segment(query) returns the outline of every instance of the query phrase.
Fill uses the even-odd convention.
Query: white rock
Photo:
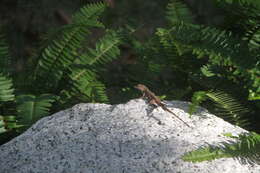
[[[153,108],[144,101],[140,99],[132,100],[125,104],[114,105],[100,104],[78,104],[71,108],[40,120],[23,134],[4,145],[0,146],[0,172],[3,173],[107,173],[152,173],[156,172],[161,173],[193,173],[197,172],[202,173],[260,173],[260,165],[243,165],[238,161],[232,158],[226,158],[196,163],[186,162],[181,159],[182,154],[208,144],[216,144],[230,139],[222,135],[228,132],[234,135],[239,134],[246,131],[238,127],[236,127],[209,113],[204,109],[201,108],[197,113],[190,118],[187,112],[188,107],[188,103],[184,102],[167,102],[167,106],[193,128],[190,128],[174,117],[160,108]]]

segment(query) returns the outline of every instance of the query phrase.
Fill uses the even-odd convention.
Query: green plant
[[[170,28],[160,28],[157,32],[161,43],[168,49],[177,50],[180,56],[186,55],[193,56],[203,63],[199,68],[188,71],[190,79],[209,91],[203,91],[195,92],[193,96],[190,111],[193,112],[196,106],[209,98],[216,106],[211,107],[207,101],[208,108],[224,118],[237,125],[243,126],[249,123],[251,118],[247,118],[243,115],[253,114],[254,112],[243,106],[237,98],[241,97],[248,106],[253,102],[259,109],[260,82],[259,78],[260,74],[259,53],[260,49],[259,42],[259,12],[259,7],[255,1],[246,2],[244,1],[229,1],[216,3],[225,11],[225,19],[223,23],[216,27],[195,24],[191,17],[185,17],[190,15],[188,8],[178,0],[172,0],[168,8],[168,19],[170,19]],[[238,157],[242,160],[249,162],[258,162],[260,153],[259,148],[259,143],[260,139],[258,134],[254,133],[248,135],[239,135],[239,142],[235,143],[222,143],[222,147],[207,147],[187,153],[182,158],[187,161],[199,161],[210,160],[225,157]],[[246,95],[241,95],[241,91],[248,94]],[[233,96],[227,94],[226,91],[232,94]]]
[[[195,92],[192,98],[192,103],[189,108],[189,113],[191,114],[195,112],[197,106],[203,102],[207,100],[210,100],[215,103],[214,110],[211,110],[215,113],[220,116],[224,119],[227,120],[233,124],[237,125],[241,127],[247,127],[249,124],[249,120],[244,116],[249,113],[249,110],[229,95],[226,93],[219,91],[207,91],[209,92],[203,91],[197,91],[199,92]]]
[[[24,125],[22,125],[17,123],[17,119],[15,115],[10,115],[11,112],[6,111],[5,107],[7,103],[12,102],[15,100],[14,90],[13,87],[13,83],[8,74],[10,73],[10,57],[8,47],[6,42],[3,36],[0,39],[0,61],[1,59],[0,68],[0,106],[1,110],[0,117],[0,134],[3,133],[7,132],[14,129],[14,130],[18,129]]]
[[[91,4],[81,8],[72,18],[72,22],[51,32],[48,37],[44,42],[39,55],[32,64],[36,66],[33,70],[24,74],[18,74],[8,70],[8,63],[0,63],[2,71],[0,75],[0,102],[8,102],[1,105],[3,118],[1,120],[1,132],[24,126],[28,127],[40,118],[48,115],[52,112],[65,108],[79,102],[107,102],[108,100],[105,91],[105,86],[100,79],[98,72],[104,69],[104,65],[110,62],[118,56],[120,52],[118,47],[120,43],[120,33],[112,30],[103,30],[103,36],[97,42],[94,48],[84,48],[89,44],[88,39],[93,28],[105,28],[103,24],[99,21],[99,17],[106,7],[104,3]],[[0,57],[3,62],[9,62],[8,47],[4,42],[0,42]],[[23,125],[10,125],[14,122],[18,122]],[[11,112],[13,116],[9,116]]]
[[[168,26],[163,28],[158,28],[156,33],[140,45],[133,38],[128,42],[138,56],[138,61],[135,65],[136,72],[129,70],[131,75],[136,76],[131,78],[127,76],[127,82],[131,83],[140,82],[150,87],[159,94],[165,94],[167,99],[182,99],[184,100],[192,98],[191,113],[195,110],[197,105],[202,104],[217,115],[232,123],[249,129],[258,128],[254,120],[259,117],[260,74],[259,51],[259,20],[258,7],[251,5],[257,2],[252,1],[248,4],[241,1],[232,3],[220,2],[215,1],[218,6],[224,13],[223,21],[214,26],[206,24],[202,22],[198,23],[189,8],[181,0],[171,0],[168,6],[166,14],[168,21]],[[229,157],[250,157],[254,158],[260,155],[257,148],[259,141],[259,135],[254,134],[253,137],[240,136],[242,143],[234,143],[231,145],[225,145],[230,151],[235,147],[233,155],[221,149],[215,149],[210,147],[191,154],[187,154],[186,160],[191,159],[198,160],[202,159],[209,160],[214,158]],[[240,153],[239,149],[244,149],[244,154]],[[252,154],[257,150],[256,155]],[[211,101],[202,102],[209,99]]]
[[[202,63],[198,66],[188,66],[184,63],[184,67],[189,79],[201,86],[199,87],[216,92],[199,92],[194,95],[192,108],[204,99],[209,98],[214,102],[218,104],[218,108],[221,108],[224,117],[229,117],[231,121],[237,124],[244,124],[245,117],[243,116],[248,108],[241,108],[243,107],[239,100],[234,98],[240,98],[249,102],[253,101],[258,108],[258,103],[260,92],[260,82],[259,78],[260,74],[259,53],[260,48],[259,43],[259,13],[257,13],[258,5],[252,6],[254,2],[246,3],[244,1],[234,2],[216,2],[225,13],[225,20],[218,26],[206,26],[202,24],[196,24],[191,12],[182,1],[172,0],[168,6],[167,18],[169,21],[169,28],[159,28],[156,33],[161,43],[166,51],[171,51],[169,56],[172,56],[171,61],[179,62],[174,57],[178,53],[178,58],[187,58],[188,55]],[[229,27],[228,22],[232,19],[236,19],[232,21],[233,26]],[[248,95],[241,95],[241,90]],[[183,72],[183,69],[178,69],[178,71]],[[227,92],[231,94],[230,96],[226,95]],[[242,10],[238,12],[235,8]],[[241,30],[235,28],[240,26]],[[182,67],[178,64],[178,68]],[[230,10],[230,8],[235,10]]]
[[[6,116],[0,116],[0,134],[10,131],[14,130],[18,130],[22,127],[24,127],[24,125],[18,124],[18,120],[17,120],[16,116],[10,116],[4,115]]]
[[[260,162],[259,157],[260,159],[260,135],[256,133],[252,133],[248,134],[242,134],[237,137],[231,137],[237,139],[237,142],[224,142],[219,146],[209,146],[198,149],[194,151],[189,152],[183,155],[182,160],[187,161],[196,162],[209,161],[220,158],[225,158],[232,157],[237,159],[243,163],[258,163]]]

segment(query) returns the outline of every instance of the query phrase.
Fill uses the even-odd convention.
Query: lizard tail
[[[173,115],[178,119],[181,121],[187,126],[191,128],[192,127],[188,125],[185,121],[180,118],[174,113],[168,109],[164,107],[162,107],[163,109],[169,112]]]

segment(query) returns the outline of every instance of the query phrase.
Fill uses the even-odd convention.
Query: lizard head
[[[143,91],[147,90],[147,87],[146,86],[142,84],[139,84],[135,86],[135,88],[141,90],[139,91]]]

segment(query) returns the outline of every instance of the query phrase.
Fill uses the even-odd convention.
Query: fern
[[[189,109],[189,111],[188,111],[190,115],[196,111],[198,106],[204,101],[207,99],[207,96],[205,91],[198,91],[194,93],[192,99],[192,104],[190,104]]]
[[[231,32],[225,31],[210,27],[205,27],[181,23],[173,28],[172,27],[172,31],[174,31],[174,38],[178,41],[183,43],[183,44],[191,46],[194,54],[198,55],[198,57],[203,57],[208,56],[210,62],[214,64],[223,65],[232,65],[243,70],[249,67],[253,67],[255,63],[251,61],[247,62],[242,58],[240,58],[241,55],[245,55],[250,56],[248,49],[246,49],[246,43],[234,37]],[[247,58],[252,59],[252,56]],[[183,34],[186,33],[186,35]]]
[[[36,121],[44,116],[48,115],[53,102],[55,101],[55,97],[53,95],[47,94],[43,94],[39,96],[29,95],[21,95],[17,97],[17,102],[18,106],[17,107],[18,117],[20,118],[20,122],[24,124],[30,125]]]
[[[24,127],[24,125],[18,124],[18,119],[17,121],[16,116],[1,116],[0,114],[0,134],[3,133],[7,132],[11,130],[18,129],[22,127]]]
[[[222,146],[216,147],[211,146],[202,148],[185,154],[182,158],[184,161],[198,162],[226,157],[231,157],[236,158],[243,163],[249,163],[253,164],[255,163],[259,164],[260,162],[260,135],[256,133],[250,133],[249,135],[243,134],[238,136],[238,142],[228,142],[222,143]]]
[[[259,12],[260,8],[260,3],[256,1],[252,1],[238,0],[239,1],[234,1],[229,3],[222,1],[222,3],[218,3],[224,10],[225,16],[225,20],[224,24],[228,26],[229,27],[225,27],[226,30],[232,30],[238,36],[243,40],[246,41],[248,47],[251,53],[256,52],[253,54],[257,55],[259,51],[260,45],[259,33],[260,25],[260,16]],[[230,10],[231,7],[234,10]]]
[[[13,101],[14,99],[14,91],[13,87],[12,80],[7,78],[6,76],[0,73],[0,101]]]
[[[38,60],[34,73],[26,78],[28,87],[21,88],[21,85],[16,85],[18,93],[33,93],[31,94],[22,94],[16,97],[13,94],[14,90],[12,85],[12,81],[0,72],[0,101],[12,101],[8,106],[17,104],[16,109],[3,107],[12,111],[1,111],[7,113],[16,113],[20,124],[29,126],[39,119],[50,114],[50,112],[56,111],[79,102],[98,102],[96,101],[109,102],[105,92],[105,85],[100,81],[98,73],[104,69],[104,65],[115,59],[120,53],[118,46],[121,41],[120,35],[116,32],[107,30],[104,35],[96,44],[96,49],[89,48],[87,49],[83,47],[89,43],[86,40],[91,28],[96,27],[100,27],[104,28],[103,24],[98,21],[100,15],[104,10],[106,6],[104,3],[97,3],[88,5],[80,9],[72,18],[72,23],[64,26],[54,31],[46,41]],[[21,127],[21,125],[18,125],[15,116],[5,115],[0,121],[0,133]],[[8,49],[4,42],[0,42],[0,55],[3,60],[7,60]],[[45,93],[53,93],[60,95],[55,97],[54,94],[42,94]],[[54,100],[58,104],[53,106]],[[7,64],[1,64],[5,68]]]
[[[215,92],[211,92],[207,93],[207,95],[210,99],[216,103],[216,110],[218,113],[218,114],[236,125],[243,127],[247,126],[248,124],[248,120],[243,116],[248,113],[249,113],[249,110],[243,106],[234,99],[229,95],[223,92],[219,91]]]
[[[253,50],[259,51],[260,45],[260,24],[258,24],[258,25],[251,29],[247,31],[247,32],[244,38],[246,40],[249,42],[249,47],[252,51]]]
[[[60,79],[62,77],[64,69],[71,64],[74,60],[76,55],[76,51],[80,46],[80,44],[84,39],[86,32],[75,29],[74,31],[66,34],[64,34],[62,41],[54,41],[52,45],[47,47],[42,54],[42,57],[41,57],[36,70],[36,74],[38,78],[37,81],[42,80],[46,86],[46,88],[56,88]]]
[[[192,98],[192,103],[189,108],[189,114],[193,113],[198,105],[207,99],[209,99],[215,103],[215,112],[220,116],[234,124],[240,126],[245,127],[247,126],[249,121],[243,116],[248,113],[249,113],[249,110],[243,106],[234,99],[229,95],[221,91],[208,91],[210,92],[198,91],[200,92],[195,92]]]
[[[177,22],[181,22],[181,21],[189,23],[193,23],[194,22],[193,17],[190,11],[187,7],[182,1],[178,0],[171,0],[169,4],[167,6],[166,15],[166,19],[172,24],[176,24]]]
[[[88,49],[88,52],[80,56],[76,62],[77,64],[70,67],[69,81],[71,84],[71,88],[67,93],[67,96],[69,92],[71,96],[80,95],[84,98],[85,97],[89,99],[84,99],[84,101],[89,100],[93,101],[96,100],[107,102],[108,100],[105,93],[105,88],[103,84],[97,80],[97,76],[94,72],[94,67],[96,68],[101,65],[105,64],[115,59],[119,55],[120,51],[118,47],[120,40],[119,35],[114,31],[109,32],[102,38],[97,42],[95,49]]]
[[[200,69],[202,74],[207,77],[211,77],[216,75],[216,74],[213,70],[213,66],[212,66],[208,64],[209,65],[204,65],[204,66],[200,68],[202,69]]]
[[[70,70],[69,74],[68,75],[68,82],[67,80],[68,89],[63,89],[60,94],[64,96],[61,100],[62,101],[69,99],[70,100],[74,99],[75,100],[80,99],[77,101],[82,102],[94,102],[98,101],[107,102],[108,100],[105,93],[105,88],[103,84],[102,84],[98,81],[96,73],[93,72],[93,69],[88,66],[84,65],[74,65],[69,68]]]
[[[3,35],[0,35],[0,72],[4,73],[5,74],[11,73],[10,72],[11,59],[9,53],[9,49],[7,45],[6,41]]]
[[[104,12],[106,5],[107,4],[101,3],[97,3],[93,4],[89,4],[87,5],[82,7],[76,14],[72,16],[72,23],[70,23],[61,27],[53,29],[51,29],[49,33],[46,35],[46,39],[45,40],[42,44],[43,46],[45,45],[46,46],[50,45],[53,41],[54,40],[59,40],[60,35],[72,32],[76,29],[80,29],[79,28],[86,30],[85,31],[89,30],[90,27],[99,27],[104,28],[104,25],[100,22],[98,20],[100,15]]]
[[[250,5],[254,7],[260,8],[260,2],[255,0],[216,0],[220,2],[225,2],[230,4],[234,3],[238,3],[242,5],[246,5],[246,4]]]
[[[98,20],[100,15],[103,13],[106,6],[106,4],[104,3],[96,3],[94,4],[90,4],[81,8],[74,16],[73,14],[73,23],[80,24],[88,23],[89,21],[93,21],[97,23],[98,25],[102,25]]]
[[[260,81],[258,80],[259,72],[259,64],[257,58],[258,56],[249,50],[247,46],[247,42],[241,40],[235,37],[231,32],[223,31],[215,28],[199,26],[200,25],[186,24],[182,22],[168,30],[164,29],[158,30],[158,35],[163,39],[168,40],[174,44],[181,44],[186,50],[192,50],[193,54],[197,55],[198,58],[208,58],[208,63],[217,66],[226,67],[226,70],[229,74],[229,80],[233,80],[233,81],[238,83],[241,79],[238,78],[239,77],[246,79],[248,90],[252,90],[256,95],[259,95],[260,87]],[[247,58],[244,58],[245,54]],[[234,78],[236,74],[237,78]]]
[[[10,71],[11,59],[9,53],[9,49],[5,40],[3,36],[0,36],[0,100],[1,104],[0,104],[2,111],[1,110],[0,121],[0,134],[3,133],[7,132],[11,130],[17,129],[21,127],[23,127],[23,125],[18,125],[17,121],[16,116],[10,115],[4,115],[9,111],[6,106],[3,102],[13,103],[10,101],[15,101],[13,82],[9,77],[11,70]]]
[[[212,147],[207,147],[205,148],[200,149],[184,154],[185,155],[181,158],[185,161],[197,162],[208,161],[225,157],[230,157],[232,156],[228,153],[223,152],[221,149]]]
[[[36,81],[41,81],[45,88],[56,88],[63,75],[63,71],[70,65],[74,62],[77,56],[78,52],[77,52],[83,42],[86,38],[89,32],[87,23],[93,23],[93,21],[100,26],[100,23],[98,23],[96,14],[100,14],[104,9],[105,5],[101,3],[95,4],[82,8],[78,13],[77,12],[73,18],[72,24],[69,24],[66,28],[62,30],[62,38],[54,40],[51,45],[50,45],[44,49],[42,55],[39,60],[37,67],[35,71]]]
[[[95,66],[98,65],[105,64],[112,61],[114,59],[120,54],[120,51],[118,47],[120,40],[119,36],[116,32],[112,31],[110,31],[102,38],[97,42],[96,47],[95,49],[88,49],[88,51],[87,53],[80,56],[80,62],[83,64],[91,65]]]

